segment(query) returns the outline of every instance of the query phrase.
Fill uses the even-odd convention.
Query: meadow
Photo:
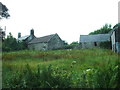
[[[120,87],[120,83],[117,81],[120,81],[120,68],[119,55],[115,53],[110,50],[104,49],[83,49],[79,50],[60,50],[40,51],[29,51],[29,50],[10,52],[4,52],[2,55],[2,71],[3,77],[2,84],[3,88],[116,88]]]

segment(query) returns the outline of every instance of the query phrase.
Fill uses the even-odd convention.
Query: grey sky
[[[32,30],[32,27],[35,31],[35,35],[38,37],[39,37],[51,34],[58,33],[61,38],[66,41],[70,43],[73,41],[79,41],[79,38],[80,34],[83,35],[87,34],[93,31],[102,27],[105,23],[112,24],[113,27],[118,21],[118,1],[120,0],[0,0],[0,2],[1,2],[7,6],[9,10],[9,12],[11,16],[8,20],[2,19],[4,20],[0,21],[0,25],[3,27],[6,26],[7,35],[10,31],[13,35],[13,36],[17,38],[18,31],[19,32],[21,32],[23,36],[26,35],[28,35],[31,28]]]

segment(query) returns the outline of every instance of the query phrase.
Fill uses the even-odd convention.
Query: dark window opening
[[[43,48],[46,48],[46,46],[43,46]]]
[[[97,44],[98,43],[94,42],[94,46],[97,46]]]

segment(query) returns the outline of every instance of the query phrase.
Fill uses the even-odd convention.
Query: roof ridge
[[[97,34],[95,35],[81,35],[80,38],[80,42],[94,42],[92,41],[96,42],[95,41],[101,42],[99,41],[107,41],[108,40],[109,42],[110,38],[110,34]]]
[[[25,35],[20,37],[19,38],[30,36],[31,35]]]
[[[55,34],[49,34],[51,35],[47,35],[40,37],[36,37],[39,38],[40,38],[53,35]]]
[[[48,41],[48,43],[51,39],[52,38],[57,34],[52,34],[52,36]]]
[[[79,35],[82,36],[88,36],[99,35],[109,35],[109,33],[105,33],[107,34],[99,34],[87,35]]]
[[[45,42],[49,42],[51,38],[55,35],[57,34],[51,34],[49,35],[44,36],[40,37],[37,37],[30,42],[28,43],[32,43]]]

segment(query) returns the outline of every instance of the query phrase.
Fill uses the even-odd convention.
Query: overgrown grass
[[[70,87],[85,88],[113,88],[120,87],[120,85],[118,82],[120,73],[119,70],[119,55],[115,53],[110,50],[102,49],[84,49],[82,50],[66,50],[36,51],[22,51],[6,53],[3,53],[3,88],[8,87],[13,88],[17,87],[18,88],[24,88],[39,87],[44,88],[48,87],[53,88],[66,88]],[[73,65],[72,63],[73,61],[77,62]]]

